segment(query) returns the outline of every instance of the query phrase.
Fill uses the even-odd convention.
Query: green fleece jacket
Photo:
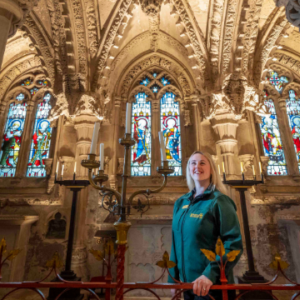
[[[176,279],[185,282],[192,282],[203,274],[215,284],[219,284],[220,270],[217,262],[221,259],[217,255],[217,261],[211,262],[207,259],[200,249],[207,249],[215,252],[215,246],[219,235],[223,242],[226,252],[223,258],[225,261],[227,253],[233,250],[242,250],[233,262],[228,262],[225,271],[229,283],[234,283],[233,272],[233,268],[242,254],[243,248],[239,222],[237,216],[235,203],[227,196],[216,190],[214,191],[207,189],[203,194],[193,198],[194,191],[188,193],[177,200],[174,206],[172,229],[172,244],[170,260],[176,263],[176,266],[170,270],[171,275]],[[168,283],[175,283],[169,275]]]

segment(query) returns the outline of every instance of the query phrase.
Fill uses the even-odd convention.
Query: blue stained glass
[[[156,78],[157,77],[157,73],[153,73],[153,77]]]
[[[267,170],[268,175],[287,175],[287,170],[286,163],[279,130],[276,112],[273,100],[269,99],[265,101],[265,105],[269,108],[271,115],[262,118],[262,124],[260,124],[260,128],[262,137],[263,147],[265,156],[267,156],[270,158]]]
[[[161,98],[161,108],[160,106],[161,114],[161,131],[163,131],[166,150],[166,157],[169,162],[169,165],[174,167],[175,171],[171,176],[178,176],[182,175],[181,150],[181,139],[180,116],[180,111],[179,102],[175,102],[175,94],[168,92]]]
[[[37,84],[42,86],[46,86],[46,88],[49,84],[48,80],[41,80],[37,81]]]
[[[270,82],[276,89],[279,93],[281,93],[283,89],[283,84],[289,82],[288,78],[284,76],[279,77],[277,72],[271,71],[270,75],[272,75],[268,78],[267,76],[266,80],[267,78]]]
[[[35,95],[39,89],[36,87],[35,87],[31,89],[30,90],[31,95]]]
[[[161,83],[165,86],[169,84],[170,84],[170,82],[167,78],[163,77],[161,79]]]
[[[147,95],[144,93],[139,93],[135,96],[136,102],[132,104],[132,136],[135,141],[135,145],[131,149],[131,176],[151,176],[151,111],[151,102],[147,100]]]
[[[19,153],[22,141],[22,136],[24,128],[25,118],[26,120],[27,104],[25,103],[20,104],[11,103],[10,106],[4,132],[3,140],[0,153],[0,177],[14,177],[18,161]]]
[[[51,145],[52,128],[50,127],[50,123],[47,119],[51,110],[51,106],[49,102],[51,98],[51,94],[47,93],[44,97],[43,102],[38,105],[37,110],[31,146],[27,171],[27,177],[46,177],[45,163],[45,159],[49,157],[50,143]]]
[[[151,88],[152,92],[154,93],[158,93],[158,92],[160,89],[160,87],[156,84],[154,84]]]
[[[140,82],[140,84],[146,86],[150,83],[150,79],[148,77],[144,77],[146,78]]]
[[[25,79],[21,85],[23,86],[27,86],[31,85],[32,82],[30,78],[27,78],[26,81]]]
[[[300,101],[299,97],[297,100],[297,96],[294,90],[290,90],[289,93],[289,98],[286,102],[287,112],[290,127],[294,144],[298,166],[299,172],[300,170]]]
[[[24,100],[25,96],[23,93],[21,93],[15,98],[19,101],[20,101]]]

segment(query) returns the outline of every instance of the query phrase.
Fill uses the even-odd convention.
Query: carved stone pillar
[[[254,155],[250,154],[246,154],[242,155],[238,155],[239,161],[243,163],[243,169],[244,175],[246,180],[253,180],[254,178],[253,172],[254,160]],[[261,179],[259,178],[261,177],[257,176],[258,179]],[[255,173],[258,175],[260,174]]]
[[[33,102],[34,101],[27,101],[27,110],[25,123],[23,132],[22,137],[22,141],[20,149],[17,167],[16,172],[16,176],[14,177],[25,177],[26,175],[27,168],[30,148],[31,143],[34,124],[35,114],[35,106]]]
[[[160,105],[159,104],[159,100],[153,100],[152,103],[152,118],[151,122],[152,132],[152,150],[151,148],[152,156],[152,160],[151,173],[153,177],[153,175],[157,175],[156,168],[158,166],[161,164],[160,149],[160,147],[158,133],[161,130],[160,125],[160,113],[159,109]]]
[[[236,119],[234,114],[230,113],[222,113],[216,115],[211,119],[211,123],[214,130],[218,135],[220,139],[216,143],[220,148],[221,152],[221,156],[223,156],[224,160],[226,174],[227,174],[227,179],[235,179],[234,176],[238,173],[237,170],[238,167],[234,157],[237,144],[236,134],[238,123]]]
[[[196,148],[197,150],[201,150],[201,117],[200,112],[198,106],[199,100],[197,96],[196,95],[192,95],[191,98],[193,110],[194,124],[196,143]]]
[[[277,111],[279,128],[280,128],[282,142],[283,144],[284,152],[287,165],[287,173],[292,176],[299,175],[298,164],[296,156],[295,149],[289,124],[287,113],[286,104],[286,98],[280,98],[276,101],[279,108],[279,109],[275,110]]]
[[[112,174],[110,177],[110,184],[112,188],[117,189],[118,187],[117,181],[118,161],[118,148],[119,144],[120,124],[120,117],[121,119],[120,107],[122,102],[120,98],[116,98],[115,100],[114,98],[114,112],[113,123],[114,129],[112,143],[112,160],[110,173]]]

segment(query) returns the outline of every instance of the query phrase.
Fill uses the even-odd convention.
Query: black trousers
[[[184,292],[184,300],[211,300],[211,299],[208,295],[206,296],[198,296],[193,293],[193,290],[189,290]],[[211,290],[209,294],[216,300],[222,300],[222,291],[218,290]],[[228,299],[230,300],[234,300],[236,296],[236,292],[233,290],[229,290],[228,293]]]

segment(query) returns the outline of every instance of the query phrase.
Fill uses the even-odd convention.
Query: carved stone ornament
[[[289,0],[286,6],[286,16],[289,22],[300,29],[300,6],[299,1],[295,0]]]
[[[69,105],[64,93],[61,93],[57,95],[56,104],[52,110],[51,110],[49,118],[51,120],[53,120],[57,118],[61,115],[65,115],[68,119],[69,117]]]
[[[74,157],[67,156],[64,156],[60,157],[60,163],[64,165],[64,174],[70,173],[69,172],[69,170],[73,170],[71,166],[72,166],[74,161]]]
[[[83,115],[93,115],[97,117],[97,118],[101,120],[103,119],[103,117],[100,113],[100,109],[97,104],[96,100],[91,96],[84,94],[86,95],[82,95],[76,106],[75,110],[75,114],[76,116]]]
[[[262,166],[262,170],[265,177],[267,176],[267,169],[269,161],[270,158],[267,156],[260,156]]]
[[[152,17],[158,15],[160,11],[161,6],[163,1],[161,0],[140,0],[141,7],[143,11],[147,16],[151,16]]]
[[[241,163],[242,161],[243,163],[243,168],[244,166],[243,170],[245,174],[249,174],[249,175],[253,174],[252,169],[253,162],[254,158],[254,155],[248,154],[243,154],[245,155],[240,155],[238,156]]]

